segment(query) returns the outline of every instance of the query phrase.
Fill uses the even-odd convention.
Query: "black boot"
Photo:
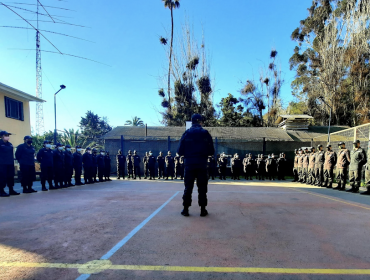
[[[28,191],[31,193],[36,193],[37,191],[32,188],[33,187],[28,187]]]
[[[9,195],[20,195],[20,193],[19,193],[13,190],[15,189],[13,187],[9,187]]]
[[[5,190],[1,188],[0,191],[0,197],[9,197],[10,195],[4,191]]]
[[[48,190],[45,186],[44,184],[42,187],[42,191],[48,191]]]
[[[201,206],[201,211],[200,216],[203,217],[207,216],[208,215],[208,211],[206,210],[205,206]]]
[[[184,208],[181,213],[181,215],[185,216],[189,216],[189,211],[188,207],[184,207]]]

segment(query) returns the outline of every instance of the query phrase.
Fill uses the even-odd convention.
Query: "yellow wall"
[[[10,140],[14,147],[18,146],[20,144],[24,143],[23,139],[25,135],[31,135],[30,114],[29,101],[10,95],[8,95],[0,90],[0,130],[5,130],[11,133]],[[23,107],[24,121],[17,120],[5,117],[5,109],[4,96],[23,102]]]

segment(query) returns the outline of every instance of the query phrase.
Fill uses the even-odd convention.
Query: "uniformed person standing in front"
[[[253,158],[252,154],[250,153],[249,152],[248,157],[246,161],[246,169],[245,167],[246,174],[246,178],[248,181],[248,176],[250,180],[253,180],[252,176],[254,175],[254,166],[255,160]]]
[[[110,179],[111,169],[111,161],[110,154],[107,150],[106,153],[106,154],[104,158],[105,167],[104,178],[105,176],[105,181],[113,181]]]
[[[75,153],[73,153],[73,165],[75,176],[75,186],[84,185],[81,180],[82,170],[82,165],[83,157],[81,153],[82,150],[80,146],[76,146],[75,149]]]
[[[185,131],[180,141],[177,153],[185,158],[185,176],[184,180],[185,188],[183,198],[183,204],[184,208],[181,214],[185,216],[189,216],[189,212],[188,210],[192,203],[192,193],[194,185],[194,181],[196,180],[198,188],[198,203],[201,208],[200,216],[204,216],[208,215],[206,208],[208,202],[207,199],[207,187],[208,183],[207,172],[207,162],[208,156],[215,154],[212,138],[208,131],[202,128],[202,124],[203,120],[201,115],[196,114],[192,116],[192,127]]]
[[[125,166],[126,158],[124,154],[123,156],[121,149],[120,150],[119,148],[118,153],[116,156],[117,172],[117,179],[120,179],[122,176],[122,179],[125,179]]]
[[[266,164],[262,154],[258,155],[257,164],[256,162],[257,166],[257,170],[258,178],[260,180],[264,180],[265,168]]]
[[[285,154],[283,153],[281,153],[279,159],[277,159],[277,172],[278,180],[285,180],[285,176],[287,160],[286,161]]]
[[[299,151],[298,162],[298,175],[299,179],[298,182],[302,183],[303,181],[303,152],[302,148],[299,148],[298,153]]]
[[[218,164],[219,164],[219,170],[220,176],[220,180],[226,180],[226,171],[227,163],[227,159],[224,152],[220,156]]]
[[[97,153],[97,149],[93,148],[92,151],[92,173],[93,183],[96,183],[97,181],[97,177],[98,169],[97,158],[98,154]]]
[[[85,184],[91,184],[93,183],[92,174],[93,170],[92,159],[92,152],[90,147],[87,147],[84,154],[83,153],[82,162],[83,160],[84,178]]]
[[[70,145],[66,145],[65,148],[64,157],[65,167],[64,165],[65,170],[65,174],[64,178],[65,186],[70,187],[75,185],[73,183],[72,185],[73,169],[73,155],[71,151],[71,147]]]
[[[19,195],[19,193],[13,190],[14,184],[14,158],[13,149],[14,151],[13,145],[9,142],[11,133],[4,131],[0,131],[0,197],[8,197],[11,195]],[[6,193],[4,189],[7,185],[9,189],[9,193]]]
[[[53,152],[54,170],[54,180],[55,188],[65,188],[68,187],[64,185],[64,154],[63,150],[64,148],[62,144],[58,143],[56,143],[56,148]]]
[[[339,148],[337,164],[337,180],[338,184],[336,188],[333,189],[344,191],[346,186],[348,167],[351,161],[350,156],[348,149],[346,149],[344,141],[339,143]]]
[[[37,191],[32,188],[35,177],[35,149],[32,144],[32,136],[24,136],[24,144],[20,144],[17,148],[15,156],[17,160],[20,165],[20,170],[22,174],[21,180],[21,184],[23,188],[23,193],[32,193]]]
[[[269,155],[267,160],[266,161],[266,172],[269,179],[270,180],[275,180],[275,173],[277,168],[276,165],[276,161],[274,157],[274,154],[270,154],[272,155]]]
[[[315,176],[315,185],[320,187],[322,186],[323,178],[323,168],[325,161],[325,152],[323,151],[323,147],[321,144],[317,146],[318,150],[316,154],[315,163],[315,172],[314,170]]]
[[[158,158],[157,156],[158,168],[158,179],[161,179],[161,176],[163,180],[164,178],[165,161],[165,157],[164,159],[163,154],[164,153],[160,152]]]
[[[147,179],[149,176],[149,170],[148,161],[149,155],[148,157],[148,152],[146,152],[144,157],[143,157],[144,173],[144,179]]]
[[[247,179],[247,175],[248,171],[247,170],[247,166],[248,154],[246,154],[242,162],[244,175],[245,177],[245,179]]]
[[[298,175],[298,165],[299,153],[297,149],[295,149],[294,165],[293,170],[293,176],[294,178],[292,182],[297,182],[299,180]]]
[[[363,192],[359,193],[362,195],[370,195],[370,162],[368,161],[365,168],[365,182],[367,190]]]
[[[322,187],[331,188],[332,188],[333,177],[334,177],[333,173],[334,167],[337,161],[337,156],[335,152],[333,150],[332,152],[331,146],[329,143],[326,148],[327,148],[327,152],[326,150],[324,157],[325,158],[324,165],[324,171],[323,175],[324,177],[324,181]]]
[[[133,168],[132,157],[131,150],[129,150],[128,153],[126,160],[127,165],[128,179],[135,177],[133,175]]]
[[[183,180],[184,174],[184,156],[180,156],[180,173],[181,171],[180,175],[181,173],[180,177],[181,175],[181,180]]]
[[[308,175],[309,157],[309,152],[308,148],[305,148],[304,151],[304,153],[302,157],[303,164],[302,167],[302,182],[300,183],[307,184],[308,180]]]
[[[233,175],[233,179],[236,180],[240,180],[240,177],[239,179],[242,169],[242,162],[240,158],[239,157],[238,153],[236,153],[231,161],[231,166]]]
[[[175,174],[175,178],[176,180],[179,176],[180,178],[181,166],[180,161],[180,157],[177,152],[176,155],[174,158]]]
[[[153,155],[151,151],[149,151],[148,163],[149,169],[149,180],[155,180],[155,171],[156,159],[154,155]]]
[[[215,176],[216,166],[216,161],[214,157],[214,155],[208,157],[208,181],[212,176],[212,180],[214,180]]]
[[[99,182],[104,182],[104,178],[103,178],[105,174],[105,152],[104,150],[100,150],[100,154],[97,156],[98,174]]]
[[[308,180],[307,184],[314,185],[315,183],[315,163],[316,155],[315,148],[313,147],[311,147],[311,152],[308,156],[309,158],[308,175]]]
[[[359,189],[361,185],[361,181],[362,169],[363,165],[367,163],[367,157],[365,152],[360,146],[360,142],[361,141],[357,140],[353,143],[353,149],[350,156],[351,160],[349,168],[349,179],[351,188],[345,191],[355,193],[359,192]]]
[[[137,175],[141,181],[141,177],[140,162],[141,162],[140,157],[134,149],[134,153],[131,160],[133,164],[134,174],[133,180],[134,179],[136,179]]]
[[[37,156],[37,160],[40,164],[41,172],[41,179],[42,191],[49,191],[46,187],[46,181],[47,181],[51,190],[55,188],[52,182],[54,173],[53,168],[53,153],[54,153],[51,148],[51,144],[49,140],[45,140],[43,143],[43,148],[38,151]]]
[[[174,158],[172,156],[170,151],[168,151],[168,155],[165,157],[166,169],[166,180],[168,180],[168,178],[170,175],[172,180],[173,180],[174,166]]]

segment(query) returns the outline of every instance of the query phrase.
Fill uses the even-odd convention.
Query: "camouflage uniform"
[[[337,166],[337,175],[336,180],[337,178],[338,185],[336,189],[345,190],[346,183],[347,179],[347,174],[348,166],[350,163],[350,154],[348,149],[344,148],[345,149],[341,149],[338,154]]]
[[[361,173],[363,165],[366,163],[366,154],[364,150],[360,147],[356,150],[356,149],[352,150],[351,155],[351,160],[349,168],[349,179],[351,187],[351,189],[350,190],[354,192],[358,192],[361,184]]]
[[[297,182],[299,180],[298,171],[298,164],[299,156],[297,153],[294,158],[294,163],[293,172],[294,178],[293,182]]]
[[[302,172],[302,183],[307,183],[308,181],[308,173],[309,161],[309,157],[307,153],[303,155],[302,159],[303,163]]]
[[[313,185],[314,185],[315,181],[315,165],[316,153],[311,153],[309,156],[308,176],[308,180],[307,183]]]
[[[323,174],[324,170],[323,170],[325,159],[325,152],[320,150],[316,153],[315,164],[315,185],[320,186],[322,186],[323,180]]]
[[[337,161],[337,156],[335,152],[333,151],[326,151],[324,157],[324,174],[323,172],[324,177],[324,181],[322,186],[325,187],[332,188],[333,176],[334,178],[333,171],[334,167]]]
[[[302,182],[303,180],[303,154],[300,154],[298,157],[298,175],[299,179],[298,182]]]

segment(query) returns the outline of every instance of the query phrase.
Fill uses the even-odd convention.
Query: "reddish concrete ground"
[[[179,182],[144,181],[116,181],[61,190],[0,199],[0,262],[60,263],[83,264],[100,258],[178,191],[181,192],[109,259],[115,265],[179,266],[192,267],[239,267],[339,269],[370,269],[370,205],[370,197],[361,197],[361,203],[355,201],[359,195],[340,193],[340,198],[316,195],[330,195],[327,189],[310,188],[290,183],[285,184],[250,182],[246,184],[227,181],[222,184],[209,184],[209,217],[199,217],[199,209],[195,192],[189,218],[180,216],[183,184]],[[228,273],[188,272],[134,271],[109,269],[100,273],[91,275],[89,279],[369,279],[370,275],[335,275]],[[26,268],[4,267],[0,265],[0,279],[76,279],[81,275],[76,268]]]

